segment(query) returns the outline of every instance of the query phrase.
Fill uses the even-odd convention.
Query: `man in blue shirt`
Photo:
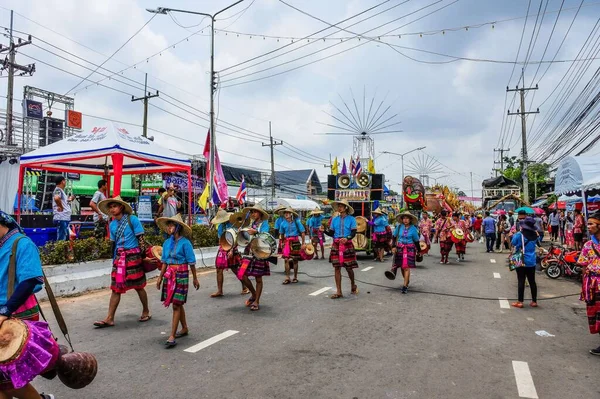
[[[283,283],[285,285],[298,282],[298,263],[301,259],[301,253],[305,248],[305,229],[301,222],[300,222],[298,214],[291,208],[287,208],[283,211],[284,219],[281,223],[279,228],[280,240],[285,241],[283,255],[285,266],[285,270],[286,278]],[[290,269],[294,268],[294,277],[290,282]]]
[[[496,237],[496,223],[495,219],[490,216],[490,212],[486,210],[485,214],[486,216],[483,221],[482,226],[482,234],[485,234],[486,238],[486,252],[488,253],[493,252],[493,248],[495,243]]]
[[[321,253],[321,258],[324,259],[324,236],[323,238],[324,227],[322,226],[323,216],[323,211],[317,208],[311,212],[310,217],[307,222],[307,226],[309,231],[309,235],[312,243],[316,249],[320,245]],[[319,251],[315,251],[315,259],[319,259],[318,252]]]
[[[351,283],[351,294],[358,294],[358,289],[355,283],[353,268],[358,268],[358,264],[356,258],[356,252],[352,240],[356,234],[357,229],[356,220],[353,216],[354,210],[349,204],[347,200],[336,201],[332,204],[339,214],[331,220],[330,227],[325,233],[334,238],[330,254],[330,262],[333,266],[335,271],[336,293],[331,296],[332,299],[342,298],[341,279],[341,267],[345,268]]]

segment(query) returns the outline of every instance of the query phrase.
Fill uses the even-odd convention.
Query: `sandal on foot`
[[[288,279],[287,279],[285,280],[284,280],[282,284],[285,285],[289,284],[292,282]]]
[[[294,280],[293,278],[291,282],[294,283],[298,283],[298,279],[294,278]]]
[[[258,304],[254,303],[250,306],[250,311],[259,311],[259,309],[260,309]]]
[[[185,332],[177,332],[175,335],[175,337],[176,339],[188,336],[189,335],[189,331]]]
[[[359,293],[359,289],[358,289],[357,285],[355,285],[352,287],[351,294],[356,295]]]
[[[330,298],[332,299],[336,299],[343,298],[343,295],[341,294],[336,294],[338,293],[331,295]]]
[[[248,288],[244,288],[240,293],[240,295],[246,295],[250,293],[250,290]]]
[[[138,320],[138,322],[146,322],[152,319],[152,316],[151,315],[147,315],[145,316],[141,316]]]
[[[249,307],[254,303],[255,299],[255,298],[250,297],[252,298],[249,298],[249,299],[245,301],[245,306],[248,307]]]
[[[174,340],[170,341],[171,340],[167,340],[165,343],[165,347],[168,349],[175,347],[177,344],[178,343]]]
[[[210,295],[211,298],[215,298],[224,296],[224,294],[220,293],[214,293]]]
[[[521,308],[523,308],[523,303],[519,302],[515,302],[511,304],[512,307]]]
[[[538,306],[537,302],[533,301],[531,302],[530,303],[530,307],[534,307],[534,308],[538,307]]]
[[[97,321],[92,324],[99,329],[110,327],[114,327],[114,323],[112,324],[110,324],[105,321]]]

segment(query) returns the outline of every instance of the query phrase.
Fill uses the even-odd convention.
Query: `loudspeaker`
[[[327,184],[327,198],[332,201],[335,200],[335,193],[337,181],[337,176],[333,175],[328,175]]]
[[[370,200],[373,201],[377,200],[380,201],[384,199],[383,193],[384,183],[385,178],[383,174],[372,174],[371,177],[371,189]]]

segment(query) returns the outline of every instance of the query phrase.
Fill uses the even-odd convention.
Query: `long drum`
[[[352,240],[353,246],[354,244],[355,249],[363,249],[367,247],[368,242],[367,237],[363,234],[358,232]]]
[[[276,239],[272,237],[269,233],[258,233],[250,242],[250,250],[255,257],[259,259],[263,260],[267,259],[275,254],[277,250],[277,244]]]
[[[238,245],[243,246],[247,246],[253,238],[253,235],[252,235],[247,231],[251,228],[243,228],[238,232],[237,237],[237,241]]]
[[[366,218],[362,216],[357,216],[356,219],[357,229],[357,233],[362,233],[366,232],[368,223]]]
[[[237,245],[237,233],[235,229],[231,228],[228,228],[222,235],[219,240],[219,244],[223,250],[228,251]]]

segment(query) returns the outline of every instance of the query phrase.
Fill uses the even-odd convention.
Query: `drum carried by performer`
[[[403,212],[396,217],[399,223],[396,227],[393,234],[395,247],[393,249],[394,257],[392,271],[386,271],[385,275],[389,279],[394,280],[399,267],[403,277],[403,286],[400,291],[404,294],[407,294],[410,281],[410,269],[416,267],[416,261],[422,260],[421,249],[419,239],[419,232],[416,226],[418,222],[417,217],[408,212]]]
[[[285,285],[298,282],[298,267],[299,261],[303,261],[301,253],[305,248],[305,229],[299,219],[299,215],[291,208],[287,208],[283,211],[284,219],[280,226],[279,232],[280,236],[280,240],[284,240],[283,257],[285,264],[285,273],[286,277],[283,283]],[[292,280],[290,280],[290,269],[294,268],[294,276]]]
[[[384,262],[384,256],[386,251],[389,251],[390,243],[390,235],[388,232],[388,227],[389,225],[387,216],[380,207],[372,211],[373,219],[368,223],[373,227],[372,240],[374,247],[375,259],[380,262]]]
[[[464,256],[466,252],[467,240],[468,226],[465,220],[460,220],[460,213],[453,213],[451,223],[452,227],[451,238],[455,246],[457,255],[457,262],[464,261]]]
[[[307,225],[312,244],[317,250],[320,246],[321,252],[321,258],[324,259],[324,228],[322,224],[323,218],[323,211],[317,208],[310,213],[310,217],[307,222]],[[316,250],[315,255],[315,259],[319,259],[318,252]]]
[[[441,212],[441,215],[438,219],[435,224],[435,243],[439,242],[440,247],[441,259],[440,264],[448,264],[449,262],[448,257],[454,243],[453,243],[451,235],[452,227],[452,221],[448,216],[447,212],[444,208]]]

